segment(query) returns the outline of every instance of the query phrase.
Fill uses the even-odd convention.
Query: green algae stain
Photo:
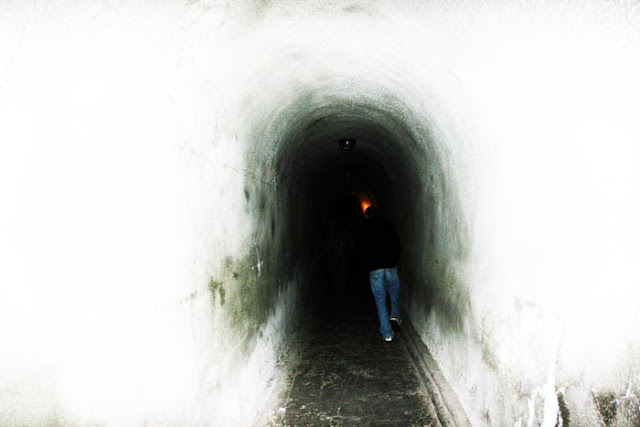
[[[211,299],[211,303],[214,307],[216,303],[216,294],[220,300],[220,306],[224,306],[225,304],[226,291],[224,287],[224,283],[220,281],[216,281],[212,277],[209,282],[208,287],[210,294]]]
[[[237,258],[225,258],[220,276],[209,278],[208,288],[212,306],[218,310],[218,303],[224,307],[225,318],[231,333],[242,343],[240,349],[248,351],[259,336],[262,328],[275,311],[278,298],[283,282],[282,277],[278,273],[278,261],[274,255],[278,249],[270,248],[267,244],[262,246],[250,248],[245,256]]]
[[[570,427],[570,413],[564,397],[564,393],[557,391],[558,405],[558,419],[556,423],[556,427]]]
[[[221,307],[225,305],[225,301],[226,291],[224,287],[219,287],[221,288],[218,288],[220,300]]]
[[[611,426],[615,421],[617,414],[617,403],[615,394],[612,392],[602,392],[594,395],[595,406],[599,413],[601,420],[606,427]]]

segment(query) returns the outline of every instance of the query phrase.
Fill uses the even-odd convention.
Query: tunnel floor
[[[397,333],[393,342],[384,342],[379,334],[377,317],[372,296],[362,291],[345,296],[339,307],[327,305],[309,311],[301,321],[291,343],[292,357],[286,363],[287,383],[278,397],[278,413],[271,418],[269,426],[440,426],[426,389],[412,360],[402,334]]]

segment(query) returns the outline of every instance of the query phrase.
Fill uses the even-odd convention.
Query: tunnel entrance
[[[410,413],[418,425],[428,424],[435,416],[416,369],[413,352],[405,341],[405,330],[390,342],[383,342],[368,273],[358,256],[358,238],[366,205],[373,205],[396,226],[403,249],[398,268],[402,285],[403,318],[416,310],[426,316],[436,301],[454,319],[464,317],[458,306],[448,304],[449,295],[459,291],[446,288],[439,279],[446,272],[448,259],[464,253],[457,249],[466,242],[466,236],[458,230],[460,224],[457,197],[443,161],[442,149],[435,144],[426,118],[414,115],[421,109],[406,104],[392,93],[379,88],[384,93],[348,94],[345,85],[338,88],[310,87],[296,90],[288,102],[254,120],[251,134],[254,144],[248,151],[251,181],[256,186],[250,192],[258,207],[257,236],[272,254],[276,248],[279,275],[295,286],[294,330],[289,341],[297,360],[288,370],[294,381],[286,386],[290,392],[279,406],[287,408],[284,425],[325,420],[326,401],[338,409],[333,416],[342,417],[340,402],[327,395],[326,378],[335,378],[335,390],[350,394],[354,420],[378,420],[380,416],[370,409],[389,391],[384,382],[388,373],[377,371],[383,357],[394,366],[402,366],[404,378],[413,378],[411,386],[399,381],[395,393],[405,401],[407,386],[413,390],[412,408],[403,408],[395,422]],[[346,139],[357,140],[355,149],[341,150],[337,142]],[[375,384],[370,384],[363,378],[376,378]],[[392,343],[383,354],[380,347]],[[308,387],[314,388],[312,395],[307,394]]]
[[[296,270],[302,272],[301,291],[304,307],[313,309],[345,294],[352,298],[350,302],[369,307],[373,304],[368,281],[368,274],[359,255],[359,239],[362,227],[364,207],[374,205],[397,226],[402,236],[410,234],[411,224],[407,221],[416,211],[421,199],[422,187],[419,170],[420,160],[424,155],[409,128],[390,112],[382,108],[363,105],[354,108],[352,104],[335,103],[314,110],[302,121],[291,124],[289,135],[284,140],[277,164],[281,211],[288,215],[285,233],[293,252],[289,260]],[[353,150],[341,150],[337,142],[347,137],[358,142]]]
[[[244,136],[250,142],[244,151],[247,170],[245,193],[249,213],[253,215],[254,227],[251,244],[256,255],[255,264],[272,266],[270,287],[255,288],[256,293],[275,303],[279,289],[293,289],[296,309],[306,311],[322,300],[317,296],[328,289],[329,268],[324,254],[328,231],[338,212],[356,211],[357,205],[352,198],[376,204],[381,214],[395,223],[403,249],[398,267],[402,284],[402,303],[405,309],[426,318],[435,308],[448,324],[461,329],[468,307],[456,268],[469,254],[469,245],[466,224],[459,200],[456,174],[446,142],[446,134],[425,115],[425,100],[412,95],[412,90],[390,81],[354,85],[351,79],[343,80],[334,76],[311,82],[294,82],[271,97],[263,93],[251,95],[243,106],[248,127]],[[354,138],[357,142],[353,150],[341,150],[337,141]],[[367,287],[365,279],[356,279],[354,287]],[[269,303],[261,313],[279,309]]]
[[[291,248],[289,261],[299,273],[301,315],[297,321],[292,346],[296,359],[289,367],[291,380],[277,407],[285,409],[274,425],[314,425],[329,419],[348,424],[432,425],[438,417],[402,334],[397,332],[391,342],[382,342],[376,307],[369,283],[369,273],[363,256],[364,210],[373,204],[396,225],[405,238],[412,232],[411,219],[419,209],[422,189],[418,168],[422,155],[411,151],[417,145],[406,128],[394,128],[394,119],[389,113],[367,107],[344,114],[338,114],[344,106],[338,105],[316,111],[293,137],[285,140],[278,164],[280,210],[288,215],[286,233]],[[344,138],[353,138],[358,142],[353,150],[340,150],[336,142]]]

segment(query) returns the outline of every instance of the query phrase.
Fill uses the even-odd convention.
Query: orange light
[[[363,214],[370,205],[371,207],[371,203],[369,201],[365,200],[361,202],[361,206]]]

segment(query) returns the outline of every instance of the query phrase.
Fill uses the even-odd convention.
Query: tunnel
[[[346,84],[334,78],[333,87],[317,84],[296,92],[299,97],[278,110],[277,116],[269,119],[268,131],[278,130],[278,151],[275,155],[277,211],[281,215],[280,224],[273,218],[265,220],[273,233],[281,227],[283,231],[281,255],[285,263],[282,267],[289,274],[298,272],[298,316],[292,323],[311,322],[316,330],[308,339],[311,344],[292,350],[307,355],[301,358],[311,372],[328,368],[320,377],[331,377],[335,362],[316,357],[328,345],[322,334],[335,335],[340,373],[365,371],[364,377],[378,374],[380,362],[356,363],[358,356],[365,361],[375,359],[379,350],[359,343],[360,352],[346,350],[339,341],[358,342],[363,330],[376,331],[375,305],[370,289],[368,272],[360,255],[363,249],[359,244],[365,209],[373,204],[396,225],[402,238],[403,258],[401,264],[404,304],[428,314],[434,301],[442,301],[442,295],[457,293],[461,290],[440,290],[440,298],[433,298],[439,291],[428,286],[438,282],[428,277],[439,272],[428,271],[423,264],[425,250],[434,251],[439,232],[431,226],[431,233],[416,233],[434,222],[441,224],[437,210],[448,210],[448,216],[457,216],[456,225],[463,223],[451,178],[437,156],[439,151],[426,123],[393,91],[394,81],[378,81],[358,94],[344,95]],[[313,399],[305,395],[292,397],[297,384],[291,384],[285,407],[291,406],[287,418],[275,417],[276,424],[291,425],[307,422],[322,422],[322,417],[311,410]],[[374,421],[357,411],[344,418],[344,423],[385,422],[389,425],[426,422],[410,412],[416,412],[409,385],[403,400],[409,403],[395,419],[388,413]],[[451,390],[445,389],[453,417],[448,411],[430,409],[428,421],[469,425]],[[444,255],[441,264],[446,266],[448,262],[464,262],[468,252],[465,231],[454,226],[447,233],[447,243],[453,247],[453,260]],[[445,309],[452,329],[461,328],[465,307],[452,304]],[[379,396],[370,398],[368,413],[385,405],[379,401],[393,391],[382,388]],[[445,201],[430,193],[435,176]],[[310,373],[308,379],[297,373],[297,382],[306,384],[318,379]],[[352,324],[361,322],[361,329],[341,330],[341,323]],[[349,383],[358,382],[357,376],[335,386],[349,390]],[[303,401],[301,414],[292,414],[297,399]],[[331,399],[323,397],[317,406],[320,413]],[[292,338],[296,344],[306,339],[298,330]],[[364,399],[368,391],[355,388],[350,391]],[[265,159],[253,159],[257,166],[270,163]],[[264,140],[266,135],[258,134],[256,139]],[[411,321],[406,312],[405,325]],[[340,404],[348,408],[348,400]],[[403,359],[393,362],[401,365]]]
[[[336,78],[327,78],[295,90],[294,96],[272,110],[260,110],[259,120],[252,119],[250,136],[255,143],[247,149],[247,164],[251,165],[251,182],[256,175],[261,177],[254,188],[245,188],[245,196],[260,212],[256,233],[269,233],[271,242],[278,242],[281,266],[289,277],[301,271],[300,291],[306,294],[313,285],[313,270],[318,269],[329,226],[336,216],[346,215],[351,222],[361,219],[363,203],[377,205],[382,213],[396,223],[406,250],[402,260],[408,301],[415,300],[421,309],[428,310],[436,294],[441,302],[447,293],[459,292],[435,288],[435,280],[429,280],[429,268],[425,264],[424,252],[428,247],[431,254],[441,251],[442,257],[433,256],[432,261],[436,269],[451,263],[463,262],[468,255],[468,240],[457,192],[456,173],[446,161],[446,150],[433,138],[428,117],[412,110],[411,100],[402,99],[395,86],[403,84],[389,79],[367,82],[370,86],[359,88],[357,93],[344,94],[349,90],[349,81]],[[452,304],[445,310],[455,326],[460,323],[465,308]],[[355,149],[342,150],[338,142],[346,139],[355,140]],[[277,199],[269,208],[263,202],[274,194]],[[264,185],[265,181],[272,181],[274,185]],[[267,147],[271,140],[275,145]]]
[[[387,97],[384,104],[376,104],[373,96],[359,104],[351,98],[322,99],[315,102],[306,100],[323,97],[314,95],[311,87],[310,95],[302,94],[303,101],[294,102],[279,113],[286,125],[276,124],[276,129],[284,129],[275,162],[277,171],[278,211],[283,214],[284,246],[283,252],[290,265],[284,268],[308,272],[310,276],[302,279],[303,286],[310,284],[313,269],[328,270],[330,266],[320,266],[317,259],[325,248],[330,225],[338,216],[353,224],[362,218],[361,204],[374,204],[401,227],[400,232],[405,238],[416,237],[415,229],[426,220],[423,216],[426,190],[420,178],[425,174],[442,177],[444,168],[433,159],[430,166],[424,166],[427,155],[423,146],[431,143],[428,133],[415,134],[416,123],[406,123],[412,115],[399,100]],[[338,142],[346,138],[355,139],[355,149],[342,151]],[[415,252],[409,247],[407,251],[407,262],[415,261],[410,257]],[[413,272],[413,277],[420,278],[422,273]],[[412,244],[425,244],[413,239]]]
[[[389,361],[404,353],[419,371],[412,397],[446,409],[461,426],[638,426],[640,386],[640,319],[637,315],[640,197],[639,191],[640,29],[638,6],[632,1],[375,1],[272,1],[60,2],[10,2],[0,8],[0,263],[0,425],[203,426],[261,426],[269,410],[283,418],[280,396],[297,372],[303,354],[328,354],[330,348],[301,338],[311,327],[351,349]],[[379,338],[367,274],[354,259],[345,283],[336,281],[328,252],[336,223],[356,228],[366,206],[373,205],[395,224],[403,248],[398,266],[402,284],[403,338],[388,344]],[[347,301],[359,316],[334,311],[331,293],[342,287],[354,292]],[[354,417],[321,420],[357,424]],[[338,348],[335,367],[345,361]]]
[[[432,309],[444,316],[451,334],[461,333],[467,309],[463,279],[450,276],[451,266],[468,262],[469,243],[458,193],[459,177],[454,165],[446,162],[447,150],[433,135],[437,130],[427,114],[414,106],[416,88],[387,76],[363,79],[355,89],[343,75],[321,78],[278,94],[284,102],[261,104],[269,95],[250,95],[243,112],[245,122],[250,123],[249,137],[253,143],[248,146],[245,156],[249,172],[244,190],[245,199],[250,210],[257,213],[253,233],[262,242],[255,251],[277,259],[277,276],[294,283],[296,298],[292,304],[294,312],[292,324],[296,325],[305,314],[337,316],[337,307],[347,305],[350,311],[366,311],[374,308],[367,271],[359,260],[356,246],[348,254],[342,283],[337,286],[331,252],[332,226],[342,224],[354,241],[363,220],[363,208],[372,204],[396,225],[402,244],[402,255],[400,265],[406,321],[410,322],[410,310],[416,310],[426,317]],[[256,298],[279,307],[273,296],[263,295]],[[270,292],[283,286],[284,280],[270,289],[255,292]],[[370,324],[370,330],[376,331],[376,322]],[[345,140],[353,145],[344,147]]]

